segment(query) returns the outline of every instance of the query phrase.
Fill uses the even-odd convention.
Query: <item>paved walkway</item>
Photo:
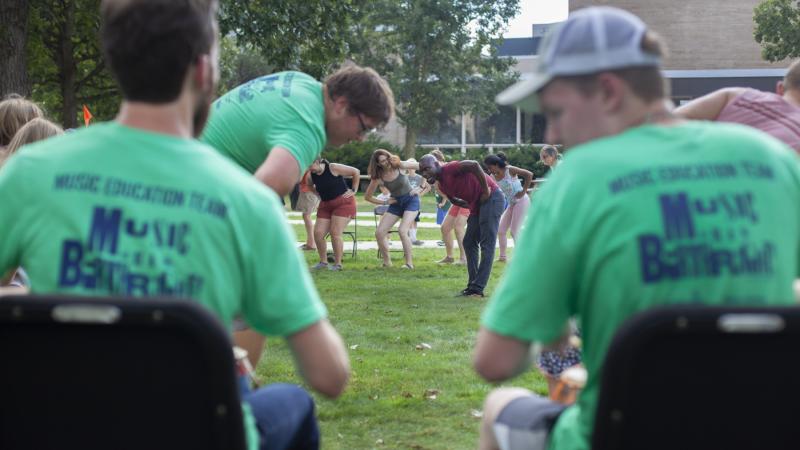
[[[436,240],[424,240],[422,245],[414,245],[413,248],[432,249],[442,249],[444,252],[444,245],[438,245]],[[369,241],[358,241],[358,250],[377,250],[377,242],[373,240]],[[396,234],[391,235],[390,250],[402,250],[402,245]],[[352,241],[346,235],[345,238],[344,249],[345,253],[352,250]],[[508,248],[513,248],[514,244],[512,239],[509,239]],[[458,248],[456,243],[454,240],[454,249],[457,255]],[[304,242],[297,242],[298,247],[304,244]],[[330,250],[330,243],[328,243],[328,250]]]
[[[301,218],[302,214],[301,212],[293,211],[287,211],[287,216],[291,218]],[[357,215],[360,218],[372,218],[375,214],[371,212],[358,212]],[[423,212],[421,215],[421,219],[433,219],[435,222],[436,214],[434,213],[427,213]],[[315,217],[315,213],[313,216]]]
[[[361,217],[358,221],[358,225],[359,229],[364,228],[375,229],[375,222],[371,219],[361,219]],[[437,229],[441,227],[438,225],[434,222],[425,222],[421,221],[416,225],[420,228],[428,228]],[[300,219],[289,219],[287,223],[294,225],[302,225],[305,223]],[[394,227],[396,229],[400,221],[398,220]],[[371,233],[373,231],[367,231]]]

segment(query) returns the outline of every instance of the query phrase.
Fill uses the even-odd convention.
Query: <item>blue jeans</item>
[[[463,243],[466,255],[468,276],[468,283],[467,288],[474,291],[483,292],[491,273],[497,237],[499,222],[503,212],[504,197],[500,189],[495,189],[485,203],[481,204],[477,215],[473,214],[468,217]]]
[[[420,211],[420,201],[419,196],[407,194],[395,198],[396,203],[390,204],[387,210],[388,213],[401,217],[402,217],[405,211]]]
[[[242,385],[242,399],[249,404],[256,422],[260,438],[259,450],[308,449],[318,449],[320,439],[318,427],[314,413],[315,409],[313,400],[307,392],[297,385],[275,383],[254,391]]]

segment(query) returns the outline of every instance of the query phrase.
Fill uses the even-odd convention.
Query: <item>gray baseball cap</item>
[[[636,16],[626,11],[611,7],[601,6],[584,8],[571,13],[568,19],[550,30],[543,40],[533,73],[529,74],[527,78],[513,85],[496,96],[496,103],[503,105],[512,105],[529,112],[539,112],[538,92],[543,88],[555,77],[591,74],[609,70],[633,67],[660,66],[661,58],[657,55],[645,52],[641,47],[642,39],[647,29],[646,25]]]

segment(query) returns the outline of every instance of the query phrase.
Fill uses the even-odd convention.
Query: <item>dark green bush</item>
[[[399,154],[399,148],[385,141],[374,135],[369,135],[363,142],[352,142],[337,148],[326,148],[322,153],[322,157],[332,162],[348,165],[357,168],[361,171],[362,175],[366,175],[370,158],[376,148],[383,148],[395,154]]]

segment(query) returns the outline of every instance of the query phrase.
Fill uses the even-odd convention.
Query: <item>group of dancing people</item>
[[[381,217],[374,233],[383,267],[391,267],[389,234],[396,225],[403,251],[403,269],[414,269],[413,246],[424,244],[416,236],[421,214],[421,197],[430,191],[434,192],[437,207],[436,224],[440,226],[441,238],[438,244],[444,247],[445,256],[436,262],[440,264],[467,264],[464,239],[468,217],[471,213],[468,206],[455,204],[439,187],[437,182],[429,183],[418,173],[419,163],[413,158],[404,161],[398,156],[384,149],[376,149],[371,156],[368,168],[369,184],[365,191],[364,200],[376,206],[374,212]],[[307,239],[300,249],[318,252],[319,262],[312,266],[314,270],[327,269],[333,271],[341,271],[344,249],[343,234],[357,214],[356,193],[359,189],[361,173],[358,168],[332,162],[319,157],[312,164],[301,180],[295,209],[302,214]],[[534,182],[532,171],[510,165],[504,153],[498,152],[484,157],[483,169],[496,183],[504,198],[504,210],[498,224],[497,239],[499,246],[498,262],[507,262],[508,234],[516,240],[530,204],[529,192]],[[540,160],[552,170],[562,158],[555,146],[545,145],[539,152]],[[429,153],[442,165],[448,161],[441,150],[435,149]],[[454,235],[459,251],[458,260],[454,256]],[[331,240],[332,257],[328,255],[327,237]],[[353,180],[349,186],[345,178]]]

